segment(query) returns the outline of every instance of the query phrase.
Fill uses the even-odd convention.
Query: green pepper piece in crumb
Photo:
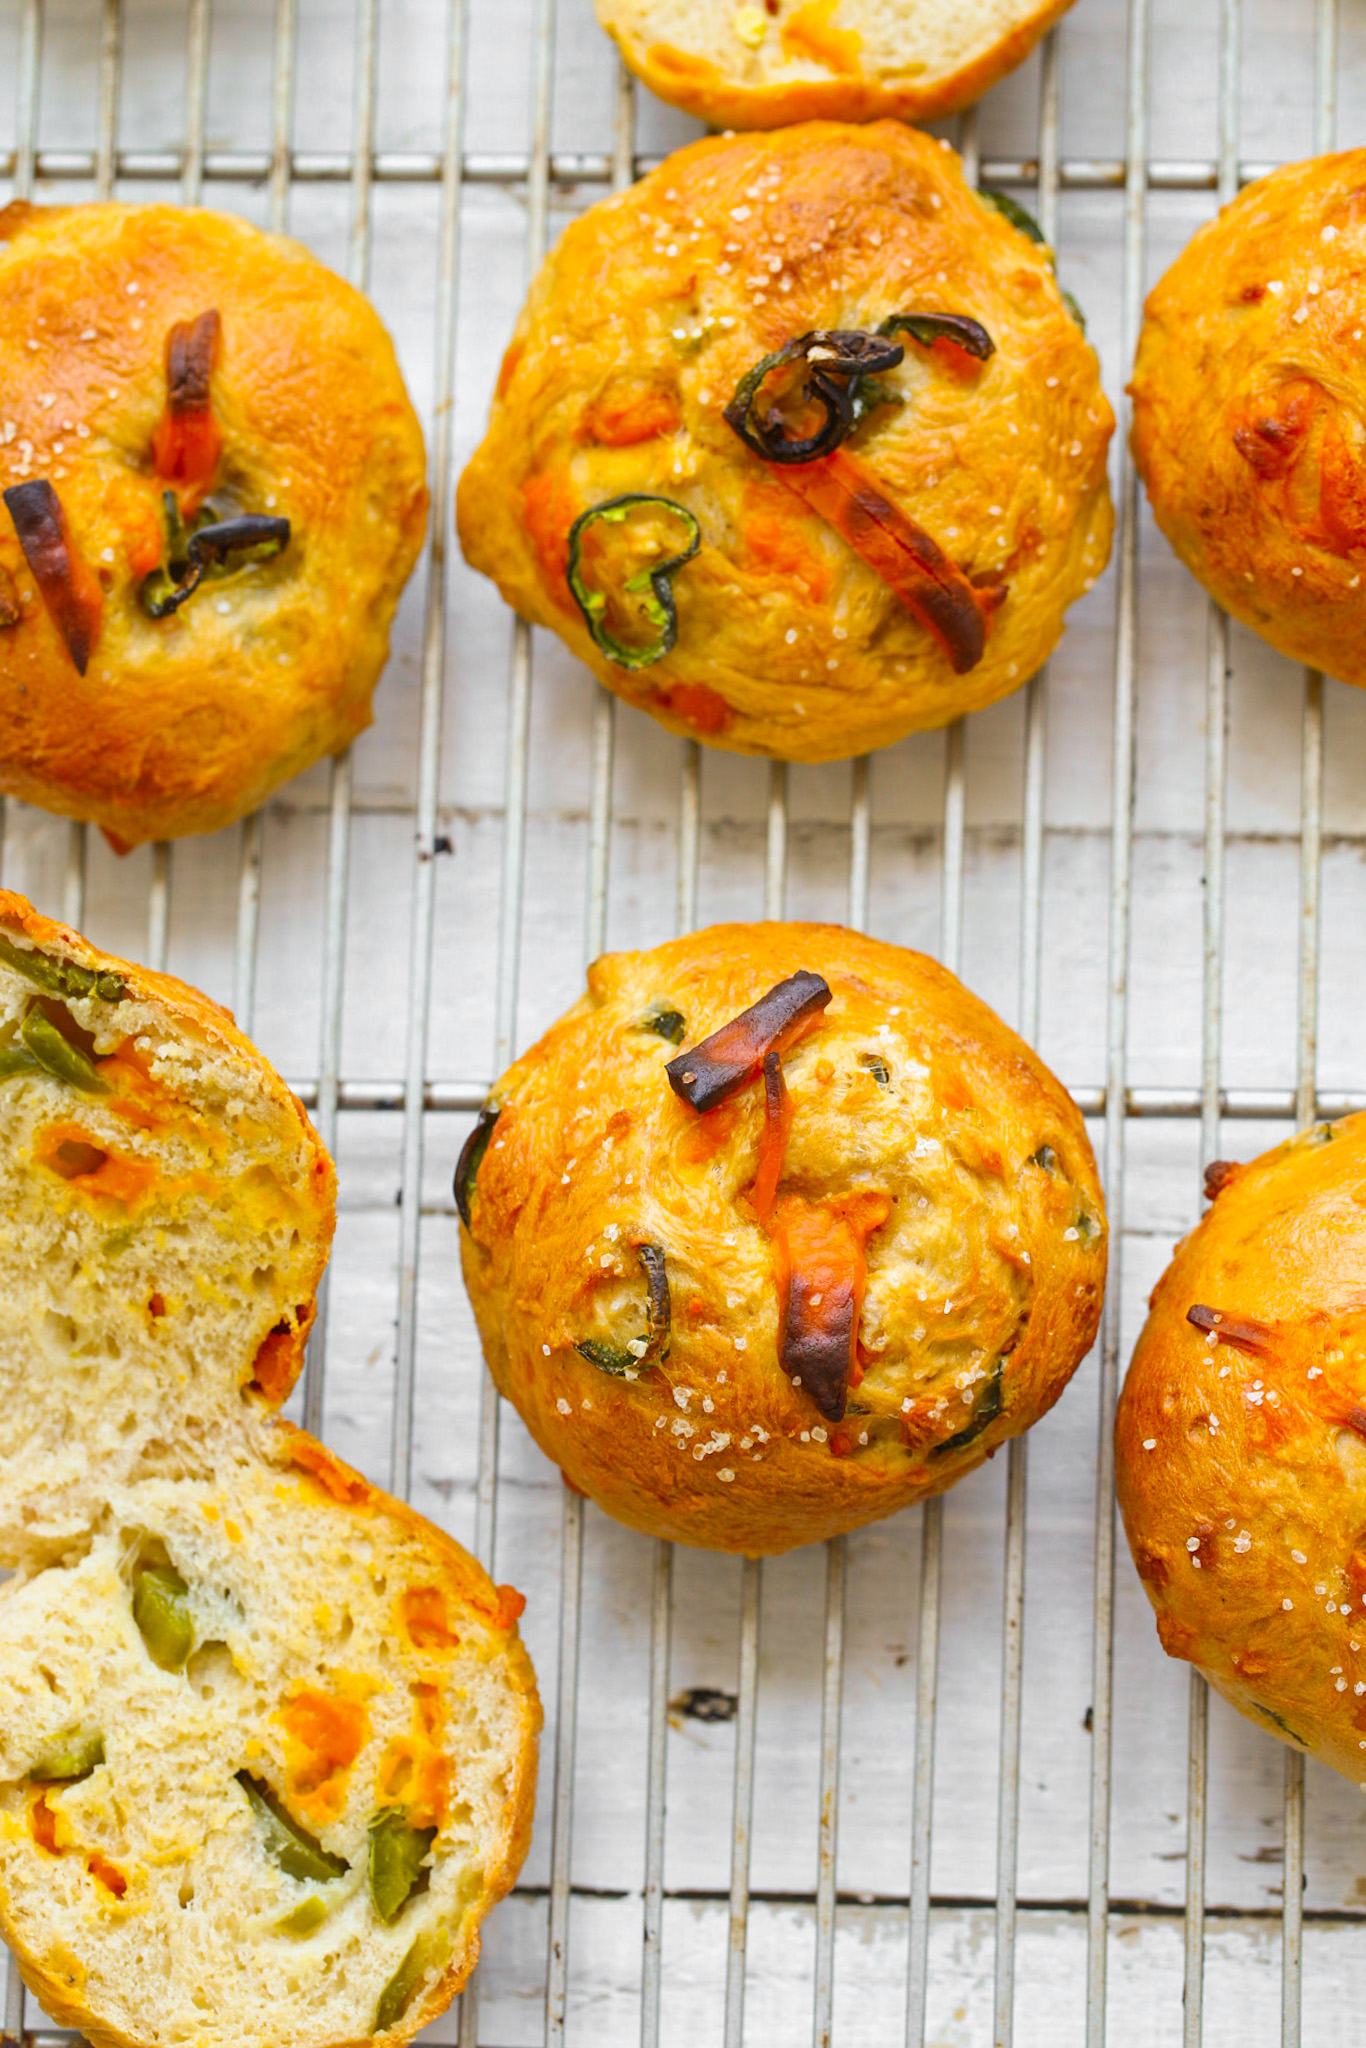
[[[327,1917],[329,1909],[327,1903],[315,1893],[306,1899],[275,1923],[275,1931],[296,1940],[304,1939],[314,1933]]]
[[[568,534],[567,582],[595,644],[619,667],[634,671],[656,663],[673,648],[677,639],[678,624],[672,577],[699,552],[702,531],[694,514],[675,502],[652,494],[628,493],[592,506],[575,520]],[[641,568],[621,581],[624,593],[641,599],[640,614],[654,632],[639,648],[626,645],[607,628],[608,597],[600,590],[590,589],[583,577],[582,548],[585,533],[598,521],[611,525],[624,523],[635,507],[661,508],[682,524],[684,545],[676,552]]]
[[[260,1827],[265,1851],[285,1874],[305,1882],[327,1883],[347,1873],[349,1866],[345,1860],[326,1851],[318,1841],[299,1826],[269,1786],[244,1770],[235,1774]]]
[[[393,1975],[381,1992],[377,2005],[374,2032],[381,2033],[396,2025],[404,2016],[423,1976],[429,1969],[444,1970],[450,1954],[449,1931],[442,1926],[420,1933],[403,1957]]]
[[[73,1782],[87,1777],[106,1760],[103,1733],[85,1734],[73,1731],[58,1738],[56,1742],[32,1767],[29,1775],[37,1783]]]
[[[22,1074],[38,1073],[44,1071],[37,1060],[22,1046],[15,1045],[0,1050],[0,1080],[12,1078]]]
[[[40,1009],[31,1009],[24,1018],[20,1028],[20,1036],[25,1047],[39,1067],[56,1079],[87,1093],[104,1095],[112,1092],[110,1084],[99,1075],[94,1065],[81,1050],[70,1044],[50,1018]]]
[[[187,1582],[171,1566],[143,1566],[134,1574],[132,1608],[133,1617],[152,1661],[165,1671],[177,1671],[184,1665],[194,1644],[194,1628],[189,1607]]]
[[[381,1811],[371,1822],[369,1832],[369,1885],[376,1914],[387,1925],[396,1919],[418,1883],[424,1860],[436,1835],[436,1828],[417,1829],[411,1826],[403,1809],[391,1808]]]
[[[6,935],[0,932],[0,964],[6,965],[49,993],[65,997],[87,997],[93,994],[108,1002],[119,1002],[127,996],[127,986],[120,976],[62,960],[39,950],[19,947]]]

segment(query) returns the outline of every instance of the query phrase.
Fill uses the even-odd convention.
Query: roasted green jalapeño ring
[[[656,663],[674,647],[678,630],[677,610],[672,584],[673,576],[698,553],[701,543],[700,525],[692,513],[673,501],[651,494],[627,493],[591,507],[576,519],[568,535],[567,581],[594,642],[617,666],[634,671]],[[599,522],[609,525],[624,524],[635,507],[661,508],[682,524],[687,545],[662,560],[644,563],[619,585],[623,593],[640,599],[640,612],[655,636],[637,647],[618,640],[607,624],[609,594],[591,587],[585,578],[582,553],[585,534]]]

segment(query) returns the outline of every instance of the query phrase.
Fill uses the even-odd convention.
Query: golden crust
[[[750,1553],[774,1552],[853,1528],[949,1486],[1050,1408],[1095,1335],[1105,1272],[1104,1212],[1090,1149],[1075,1105],[1038,1059],[991,1012],[932,960],[831,925],[766,924],[719,926],[646,952],[605,956],[590,969],[588,995],[501,1079],[490,1101],[503,1106],[478,1171],[462,1253],[467,1284],[494,1379],[570,1482],[631,1527],[694,1545]],[[640,1023],[659,1005],[682,1013],[690,1046],[801,968],[821,974],[835,993],[816,1030],[785,1056],[792,1115],[780,1187],[817,1201],[873,1190],[892,1198],[891,1218],[870,1237],[857,1380],[844,1421],[830,1424],[779,1363],[774,1246],[748,1204],[763,1123],[761,1084],[701,1117],[674,1094],[662,1069],[676,1047]],[[643,1327],[644,1287],[630,1247],[645,1240],[665,1248],[672,1300],[672,1351],[634,1383],[601,1371],[575,1348],[583,1337],[624,1342]]]
[[[22,618],[0,633],[0,791],[102,826],[117,846],[218,828],[260,804],[276,786],[323,755],[342,749],[365,727],[399,595],[421,547],[427,509],[423,440],[385,330],[365,300],[295,243],[210,211],[105,204],[53,209],[14,204],[0,215],[0,488],[45,477],[59,494],[78,553],[103,586],[103,620],[84,676],[78,672],[30,574],[9,514],[0,512],[0,591],[17,591]],[[141,581],[163,554],[162,482],[152,474],[151,440],[166,403],[165,343],[170,328],[214,309],[221,315],[222,357],[212,379],[213,414],[224,434],[216,488],[238,511],[288,516],[292,539],[284,555],[207,585],[174,616],[153,621],[138,602]]]
[[[1021,63],[1073,0],[1016,0],[1016,4],[943,8],[926,22],[903,6],[879,9],[822,0],[801,0],[779,21],[777,7],[699,6],[691,0],[595,0],[599,21],[617,43],[629,68],[660,97],[718,128],[773,128],[813,119],[860,122],[883,118],[922,123],[970,104]],[[752,16],[754,30],[741,36],[737,20]]]
[[[1246,1166],[1220,1171],[1214,1207],[1180,1246],[1157,1287],[1125,1384],[1116,1419],[1117,1486],[1129,1541],[1167,1652],[1195,1663],[1235,1708],[1359,1783],[1366,1778],[1366,1393],[1366,1113],[1305,1132]]]
[[[525,617],[554,629],[608,687],[679,732],[731,750],[802,760],[840,759],[956,717],[1018,688],[1056,645],[1066,608],[1105,566],[1112,522],[1104,464],[1113,422],[1094,355],[1061,301],[1047,255],[971,192],[951,151],[895,122],[860,129],[816,122],[774,134],[708,139],[679,152],[628,192],[598,203],[569,227],[534,283],[503,364],[487,434],[461,479],[456,512],[465,554]],[[893,311],[967,314],[985,326],[997,349],[987,362],[907,341],[905,362],[879,380],[906,402],[877,406],[847,446],[899,513],[920,524],[967,575],[1007,580],[981,659],[963,675],[877,572],[783,480],[794,475],[750,452],[721,416],[741,377],[763,356],[812,328],[871,329]],[[579,512],[625,492],[662,493],[700,520],[702,549],[674,578],[680,634],[671,654],[636,672],[619,667],[594,645],[564,577],[568,529]]]
[[[1363,363],[1360,279],[1366,256],[1366,150],[1353,150],[1285,167],[1254,183],[1199,231],[1149,296],[1134,370],[1132,446],[1158,523],[1180,557],[1220,604],[1284,654],[1359,685],[1366,684],[1366,464],[1362,453]]]

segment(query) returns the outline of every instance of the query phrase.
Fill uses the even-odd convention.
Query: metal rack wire
[[[557,0],[532,0],[531,143],[525,154],[465,151],[470,0],[450,0],[445,14],[443,144],[435,151],[376,149],[380,0],[358,0],[350,147],[310,152],[294,148],[298,0],[275,0],[270,148],[209,148],[206,128],[213,0],[187,0],[183,148],[123,147],[119,132],[125,25],[123,0],[102,0],[94,149],[39,148],[45,0],[17,0],[16,144],[0,161],[14,196],[87,184],[100,196],[176,180],[184,205],[201,204],[209,185],[268,184],[270,224],[286,227],[295,189],[317,183],[350,187],[349,274],[363,289],[369,281],[377,185],[439,186],[432,474],[434,517],[422,625],[403,1073],[377,1080],[342,1072],[354,780],[348,756],[328,773],[317,1071],[297,1084],[332,1148],[343,1111],[403,1112],[389,1484],[404,1495],[412,1482],[427,1115],[472,1110],[516,1050],[527,881],[528,781],[535,648],[529,628],[515,625],[508,682],[501,887],[489,1074],[457,1080],[429,1072],[443,713],[448,697],[448,561],[462,208],[468,189],[491,186],[525,195],[525,268],[537,266],[549,241],[552,188],[623,187],[653,160],[637,150],[635,90],[619,78],[610,150],[551,151]],[[1123,1223],[1128,1138],[1135,1118],[1199,1119],[1201,1164],[1218,1151],[1221,1118],[1309,1120],[1366,1105],[1366,1092],[1317,1095],[1318,935],[1323,823],[1323,678],[1306,675],[1302,729],[1296,1088],[1225,1088],[1222,1076],[1229,630],[1211,608],[1206,682],[1202,1019],[1199,1087],[1133,1087],[1128,1044],[1139,613],[1139,494],[1121,422],[1116,465],[1118,594],[1114,637],[1107,1008],[1104,1083],[1074,1090],[1088,1116],[1104,1119],[1103,1167],[1111,1218]],[[1061,157],[1059,29],[1043,45],[1034,153],[979,161],[977,118],[965,116],[958,136],[970,177],[1032,189],[1046,239],[1056,242],[1062,192],[1122,191],[1122,355],[1128,361],[1141,317],[1148,194],[1205,190],[1225,199],[1269,165],[1239,158],[1239,0],[1220,0],[1218,144],[1214,160],[1149,158],[1149,0],[1127,0],[1127,119],[1120,157]],[[1091,2048],[1107,2042],[1116,1563],[1111,1428],[1120,1367],[1123,1231],[1116,1227],[1099,1356],[1093,1565],[1092,1712],[1084,2041]],[[548,2045],[587,2036],[571,2022],[576,1748],[585,1603],[586,1502],[565,1489],[561,1508],[558,1645],[539,1672],[550,1713],[542,1826],[549,1834],[541,2036]],[[991,2014],[983,2039],[1012,2048],[1015,2032],[1029,1445],[1010,1445],[1004,1512]],[[945,1617],[943,1503],[920,1509],[911,1821],[906,1889],[905,2042],[927,2043],[940,1628]],[[745,2002],[765,1566],[749,1560],[741,1574],[721,2039],[728,2048],[775,2039]],[[647,2048],[664,2041],[666,1833],[675,1556],[654,1545],[650,1584],[638,2040]],[[826,1546],[820,1697],[819,1800],[810,1975],[812,2041],[822,2048],[836,2040],[838,1875],[848,1544]],[[1044,671],[1025,690],[1020,819],[1018,1021],[1025,1038],[1038,1038],[1043,967],[1049,681]],[[1204,2043],[1209,1701],[1198,1675],[1190,1685],[1184,1928],[1184,2048]],[[615,701],[598,691],[591,714],[585,936],[590,959],[607,943],[617,722]],[[938,953],[951,969],[962,959],[967,848],[967,729],[960,721],[946,735]],[[1285,1755],[1281,2048],[1300,2043],[1304,1760]],[[238,834],[233,990],[238,1017],[250,1030],[256,1005],[264,821],[257,815]],[[680,745],[676,927],[697,923],[704,763],[696,744]],[[484,1385],[473,1515],[474,1548],[491,1565],[498,1551],[502,1405]],[[850,770],[847,906],[851,924],[868,922],[874,824],[870,763]],[[788,772],[768,768],[762,915],[784,915],[789,849]],[[1318,0],[1314,147],[1333,145],[1337,0]],[[156,847],[147,902],[146,958],[167,960],[175,856]],[[329,1319],[323,1295],[302,1404],[308,1427],[322,1426]],[[62,915],[79,925],[85,908],[86,832],[67,832]],[[41,2023],[25,2035],[22,1987],[9,1969],[3,2048],[56,2039]],[[459,2048],[488,2048],[476,1974],[459,2005]]]

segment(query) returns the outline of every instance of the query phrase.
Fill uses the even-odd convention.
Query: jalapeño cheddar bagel
[[[1113,417],[1099,386],[1096,359],[1055,285],[1049,253],[964,182],[956,156],[927,137],[886,121],[861,129],[816,122],[775,134],[714,138],[683,150],[629,191],[599,203],[569,227],[535,282],[502,367],[487,434],[461,479],[457,513],[464,553],[528,619],[555,629],[606,685],[674,730],[738,751],[809,761],[849,756],[988,703],[1022,684],[1058,640],[1065,611],[1105,564],[1112,523],[1104,466]]]
[[[0,212],[0,791],[103,827],[115,846],[219,828],[257,805],[286,778],[348,744],[367,723],[395,606],[422,543],[426,513],[423,440],[386,333],[367,302],[295,243],[210,211],[108,204],[45,208],[16,203]]]
[[[1366,1769],[1366,1113],[1302,1133],[1248,1165],[1215,1164],[1206,1179],[1214,1206],[1180,1246],[1156,1289],[1119,1404],[1116,1426],[1117,1485],[1130,1545],[1167,1653],[1195,1664],[1231,1704],[1267,1731],[1363,1784]]]
[[[630,69],[659,96],[719,128],[775,127],[813,117],[857,122],[885,116],[921,122],[966,106],[1021,62],[1072,0],[742,0],[595,0],[599,21],[614,36]]]
[[[1285,167],[1252,184],[1197,234],[1149,297],[1133,376],[1133,448],[1158,523],[1181,558],[1221,605],[1286,655],[1357,685],[1366,684],[1366,359],[1360,278],[1366,258],[1366,150],[1354,150]]]
[[[605,956],[590,969],[588,994],[500,1079],[463,1152],[456,1179],[465,1275],[493,1378],[569,1481],[626,1524],[653,1534],[720,1550],[771,1553],[855,1527],[949,1486],[1051,1407],[1093,1338],[1105,1279],[1105,1221],[1091,1153],[1076,1106],[1040,1062],[989,1010],[932,960],[830,925],[724,925],[646,952]]]
[[[522,1604],[441,1532],[371,1486],[310,1436],[273,1418],[297,1376],[335,1218],[333,1168],[297,1102],[222,1010],[176,982],[111,959],[6,894],[0,897],[0,1122],[3,1126],[0,1394],[0,1763],[0,1927],[30,1988],[53,2018],[112,2048],[332,2048],[376,2038],[400,2043],[440,2012],[474,1966],[483,1916],[512,1883],[529,1839],[539,1706],[515,1624]]]

